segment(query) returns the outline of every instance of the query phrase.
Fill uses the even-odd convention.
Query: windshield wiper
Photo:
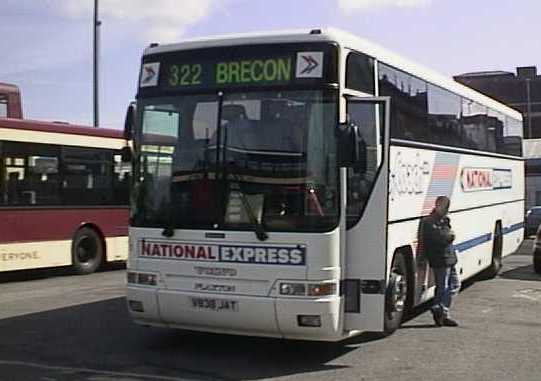
[[[162,236],[169,238],[170,238],[174,235],[174,231],[175,227],[174,222],[175,215],[174,214],[174,209],[171,204],[169,209],[169,213],[168,220],[166,225],[162,231]],[[170,184],[170,190],[172,187],[173,182],[170,183]]]
[[[236,167],[234,161],[230,162],[229,163],[225,162],[225,153],[224,156],[224,178],[226,178],[230,173],[234,179],[237,183],[237,187],[234,188],[238,192],[243,206],[256,235],[256,236],[260,241],[264,241],[268,239],[268,235],[263,226],[262,222],[260,222],[256,215],[252,206],[248,199],[242,190],[240,186],[241,180],[239,175],[235,171]],[[225,152],[227,138],[224,138],[224,150]],[[227,127],[225,136],[227,137]]]
[[[258,219],[255,214],[253,209],[248,199],[242,190],[239,189],[240,198],[243,205],[250,221],[254,229],[256,236],[260,241],[264,241],[268,239],[268,235],[265,230],[262,224]]]
[[[240,179],[237,173],[231,172],[232,176],[234,177],[237,182],[238,188],[235,189],[239,195],[240,199],[255,233],[257,238],[261,241],[264,241],[268,239],[268,235],[264,228],[262,223],[260,222],[255,214],[254,210],[246,195],[242,191],[240,188]]]

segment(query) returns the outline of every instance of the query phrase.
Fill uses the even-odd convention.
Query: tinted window
[[[355,102],[355,100],[349,100],[347,107],[347,112],[351,122],[358,126],[361,137],[360,151],[362,155],[360,162],[352,168],[348,168],[347,199],[347,208],[346,212],[347,226],[349,228],[356,224],[359,220],[374,186],[377,172],[380,163],[378,161],[378,150],[381,150],[381,139],[378,139],[376,108],[374,104]],[[380,121],[384,117],[380,115]]]
[[[59,148],[35,144],[11,143],[5,143],[2,161],[2,205],[60,205]]]
[[[75,206],[98,205],[126,205],[128,200],[128,192],[130,181],[130,165],[122,162],[119,153],[114,154],[109,150],[54,146],[42,144],[4,142],[2,146],[3,150],[0,160],[0,205],[11,206],[48,205],[64,205]]]
[[[503,147],[502,151],[510,155],[522,156],[522,143],[523,125],[521,121],[512,118],[506,117],[506,123],[504,129],[503,143]]]
[[[462,147],[462,127],[460,122],[461,106],[461,98],[452,93],[434,85],[428,84],[428,120],[427,118],[429,138],[428,141],[433,144],[448,145],[458,147]]]
[[[365,55],[357,53],[350,53],[348,56],[346,66],[346,87],[355,90],[370,94],[374,94],[375,90],[374,69],[374,59]]]
[[[75,205],[79,204],[88,205],[100,205],[111,204],[113,200],[112,187],[112,154],[104,150],[75,148],[67,147],[63,149],[64,175],[62,185],[62,190],[64,198],[64,202],[69,205]]]
[[[391,138],[401,139],[504,154],[522,156],[522,123],[495,111],[490,110],[485,106],[457,95],[440,87],[425,82],[415,77],[379,62],[378,67],[379,84],[379,95],[391,97]]]
[[[427,118],[427,94],[426,85],[424,81],[383,64],[379,64],[378,70],[379,74],[379,92],[381,96],[388,96],[392,97],[391,104],[391,137],[394,138],[428,142],[430,138],[426,128]]]
[[[115,153],[113,157],[114,161],[113,174],[113,192],[114,204],[119,205],[127,205],[129,201],[129,191],[131,184],[131,163],[122,162],[121,153]]]
[[[505,123],[506,117],[499,112],[488,109],[487,115],[486,136],[487,137],[485,150],[490,151],[488,152],[506,153],[506,150],[504,141]]]
[[[476,102],[463,98],[462,101],[462,109],[463,139],[463,147],[473,149],[486,151],[490,144],[486,129],[488,116],[487,113],[487,108]]]

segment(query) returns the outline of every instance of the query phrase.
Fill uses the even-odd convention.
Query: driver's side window
[[[360,219],[373,188],[380,163],[378,163],[378,150],[381,151],[380,142],[377,125],[378,121],[376,110],[378,106],[373,103],[348,100],[347,111],[349,122],[359,127],[360,138],[359,151],[361,154],[358,162],[350,168],[348,168],[347,187],[347,211],[346,215],[348,228],[354,226]]]

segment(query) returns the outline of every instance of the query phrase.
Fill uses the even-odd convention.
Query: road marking
[[[516,298],[521,298],[537,302],[537,301],[541,301],[541,289],[523,289],[521,290],[516,290],[519,292],[512,295]]]
[[[80,368],[57,366],[44,365],[35,363],[20,361],[8,361],[0,360],[0,365],[18,366],[22,366],[54,371],[71,372],[77,372],[92,373],[96,375],[110,376],[115,377],[110,380],[117,380],[121,377],[136,377],[153,380],[174,381],[199,381],[202,379],[193,379],[164,376],[159,376],[147,374],[108,371],[85,368]],[[96,378],[89,378],[89,380],[100,380]]]

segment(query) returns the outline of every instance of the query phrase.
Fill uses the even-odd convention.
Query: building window
[[[5,96],[0,96],[0,118],[4,118],[7,117],[7,108],[8,104],[7,99]]]

